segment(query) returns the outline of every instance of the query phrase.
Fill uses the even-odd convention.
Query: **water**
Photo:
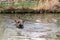
[[[46,14],[0,14],[1,18],[0,22],[1,20],[0,25],[0,33],[1,37],[0,35],[0,40],[60,40],[60,30],[59,32],[60,28],[60,14],[48,14],[44,13]],[[20,29],[16,28],[14,20],[15,18],[16,20],[17,16],[19,16],[25,21],[24,24],[24,29]]]

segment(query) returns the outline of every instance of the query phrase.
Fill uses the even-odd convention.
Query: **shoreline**
[[[0,13],[60,13],[60,11],[56,10],[52,10],[48,9],[49,10],[41,9],[36,9],[36,10],[29,8],[22,8],[18,9],[10,8],[9,9],[5,9],[1,10],[0,8]]]

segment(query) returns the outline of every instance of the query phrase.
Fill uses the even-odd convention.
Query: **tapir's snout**
[[[24,28],[24,26],[20,24],[17,26],[17,28],[22,29]]]

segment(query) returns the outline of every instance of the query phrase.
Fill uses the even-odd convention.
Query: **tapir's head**
[[[23,20],[19,18],[16,20],[15,19],[16,25],[17,28],[21,28],[22,30],[23,26]]]

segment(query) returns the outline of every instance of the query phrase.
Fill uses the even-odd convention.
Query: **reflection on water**
[[[59,32],[60,28],[60,14],[48,14],[44,13],[46,14],[0,14],[1,18],[0,17],[1,21],[0,19],[1,24],[0,25],[1,25],[0,28],[0,39],[3,40],[60,40],[60,30]],[[24,24],[24,29],[17,29],[15,25],[14,19],[15,19],[19,16],[25,21]]]

